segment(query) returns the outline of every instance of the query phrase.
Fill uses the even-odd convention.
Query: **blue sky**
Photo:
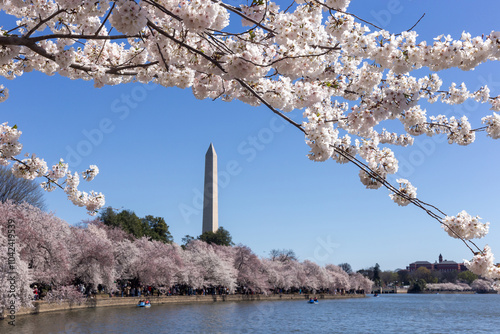
[[[311,162],[306,157],[308,148],[300,132],[282,123],[264,107],[250,107],[239,102],[197,101],[189,89],[168,89],[158,86],[133,84],[95,89],[91,82],[74,81],[56,76],[50,77],[37,73],[27,73],[14,81],[0,80],[10,91],[9,99],[0,105],[2,120],[19,126],[24,152],[35,152],[52,165],[62,156],[76,170],[82,170],[91,164],[97,164],[101,172],[93,182],[86,184],[84,190],[102,191],[106,196],[106,205],[132,210],[139,216],[150,214],[164,217],[177,243],[186,234],[197,236],[201,233],[201,191],[203,187],[204,155],[210,143],[214,144],[218,157],[220,178],[219,201],[219,224],[231,232],[234,242],[250,246],[259,256],[267,256],[272,248],[293,249],[301,260],[309,259],[321,264],[349,262],[356,270],[379,263],[384,270],[403,268],[409,263],[418,260],[435,261],[440,253],[448,260],[470,259],[472,255],[459,241],[449,238],[436,222],[416,208],[402,208],[391,202],[385,189],[365,190],[354,166]],[[464,209],[491,222],[489,237],[478,241],[478,245],[489,244],[500,258],[500,225],[498,165],[500,161],[498,143],[479,133],[475,143],[467,147],[450,146],[443,138],[417,138],[414,146],[406,150],[395,149],[400,158],[400,176],[408,178],[418,189],[419,197],[453,216]],[[425,12],[426,16],[415,29],[427,41],[443,33],[459,38],[463,29],[479,36],[500,28],[497,17],[500,7],[497,1],[397,1],[358,1],[352,1],[350,11],[393,32],[409,29]],[[500,94],[500,74],[498,64],[488,63],[471,72],[451,70],[441,74],[446,88],[452,80],[466,83],[471,90],[487,83],[494,94]],[[72,224],[89,218],[84,209],[73,206],[59,190],[46,195],[47,208]],[[470,103],[456,108],[438,104],[425,106],[431,114],[450,112],[456,115],[470,115],[476,126],[479,119],[490,112],[487,106]],[[301,120],[302,111],[291,112],[293,119]]]

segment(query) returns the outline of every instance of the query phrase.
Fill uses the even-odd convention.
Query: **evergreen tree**
[[[157,240],[166,243],[173,243],[173,238],[163,217],[156,217],[149,215],[143,218],[139,218],[135,213],[129,210],[123,210],[117,214],[111,207],[107,207],[101,212],[100,219],[104,224],[113,227],[118,227],[137,238],[145,236],[152,240]]]
[[[169,227],[165,222],[164,218],[160,217],[154,217],[151,215],[147,215],[146,217],[141,219],[146,236],[150,237],[151,240],[156,240],[161,241],[165,243],[173,243],[173,237],[169,231]]]
[[[380,285],[380,267],[378,263],[377,262],[373,270],[373,281],[374,281],[376,285]]]
[[[235,244],[232,242],[232,238],[230,234],[227,230],[222,227],[219,227],[217,231],[218,232],[213,233],[215,232],[209,231],[205,232],[198,237],[198,240],[200,240],[210,244],[214,244],[226,246],[231,246]]]

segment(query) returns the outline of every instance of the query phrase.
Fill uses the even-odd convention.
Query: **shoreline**
[[[300,300],[308,300],[315,297],[319,300],[336,299],[364,298],[367,296],[363,294],[329,295],[330,294],[280,294],[278,295],[202,295],[180,296],[152,296],[148,298],[153,306],[160,304],[190,304],[203,303],[226,302],[263,301]],[[32,309],[23,307],[14,315],[19,316],[24,316],[44,313],[92,308],[128,306],[136,306],[141,299],[146,299],[145,296],[137,297],[110,297],[98,296],[95,298],[89,299],[81,304],[75,304],[66,302],[49,304],[43,301],[34,301]],[[6,319],[6,317],[0,316],[0,320]]]
[[[498,294],[498,292],[494,291],[483,292],[471,291],[462,291],[444,290],[427,290],[429,291],[419,292],[412,292],[407,294]]]

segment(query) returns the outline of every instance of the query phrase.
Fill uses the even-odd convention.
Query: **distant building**
[[[423,267],[424,267],[430,270],[433,270],[433,264],[427,261],[417,261],[413,263],[411,263],[408,267],[407,265],[407,269],[409,272],[416,271],[418,268]]]
[[[409,264],[406,269],[410,272],[416,271],[419,267],[424,267],[430,270],[433,270],[441,272],[449,272],[454,271],[460,272],[468,270],[463,263],[458,263],[454,261],[443,260],[441,253],[439,256],[439,262],[431,263],[427,261],[417,261]]]

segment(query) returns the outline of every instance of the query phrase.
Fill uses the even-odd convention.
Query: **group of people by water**
[[[135,280],[118,280],[114,289],[110,289],[101,285],[96,286],[81,283],[75,285],[75,291],[80,293],[80,297],[94,298],[99,294],[105,294],[111,297],[136,297],[169,296],[182,295],[186,296],[197,295],[219,295],[240,294],[251,295],[264,293],[261,291],[256,291],[248,287],[237,287],[234,291],[230,291],[229,288],[222,286],[214,286],[197,289],[187,285],[179,284],[169,287],[157,287],[149,285],[144,285]],[[346,291],[342,289],[310,289],[303,287],[301,288],[294,288],[286,289],[280,288],[272,289],[267,293],[276,294],[337,294],[342,295],[350,293],[364,293],[364,291]],[[51,290],[50,286],[32,284],[33,294],[33,300],[43,300],[45,295]]]

